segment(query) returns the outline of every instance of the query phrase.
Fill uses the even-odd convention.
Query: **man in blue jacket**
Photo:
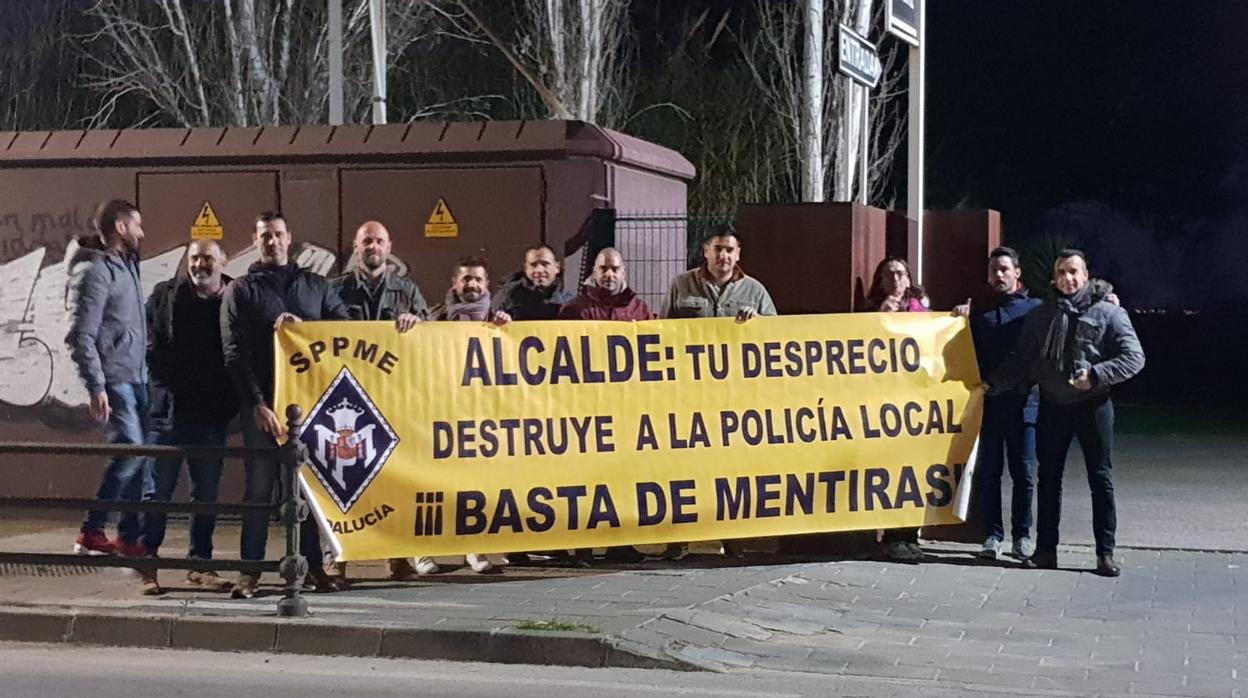
[[[985,529],[985,538],[980,557],[994,560],[999,555],[1004,537],[1001,495],[1001,478],[1007,462],[1012,483],[1011,530],[1013,556],[1021,560],[1029,558],[1034,550],[1030,534],[1032,522],[1031,509],[1034,490],[1035,430],[1038,396],[1029,384],[1023,383],[1007,393],[986,398],[974,476],[972,515]],[[1022,271],[1016,250],[1003,246],[993,249],[988,258],[988,284],[984,296],[956,309],[958,314],[968,315],[981,376],[988,376],[1003,362],[1018,341],[1026,316],[1042,303],[1031,297],[1021,281]]]
[[[110,443],[140,445],[144,443],[149,405],[145,305],[140,278],[139,249],[144,235],[139,211],[132,203],[111,199],[100,205],[93,220],[99,236],[83,238],[71,264],[70,302],[72,310],[71,326],[65,340],[76,368],[88,392],[90,416],[106,425]],[[126,512],[120,517],[116,541],[109,541],[104,531],[108,516],[106,511],[88,512],[75,546],[76,552],[140,557],[145,555],[138,512]],[[95,497],[104,500],[138,501],[142,497],[145,475],[144,458],[132,456],[112,457]]]
[[[1106,281],[1090,279],[1084,252],[1070,249],[1060,252],[1054,266],[1055,297],[1028,314],[1020,336],[1007,358],[987,377],[988,397],[1008,394],[1026,381],[1036,381],[1040,390],[1040,406],[1037,420],[1038,492],[1037,540],[1035,552],[1023,565],[1029,568],[1056,569],[1064,463],[1072,440],[1078,438],[1084,457],[1093,504],[1093,529],[1097,554],[1096,574],[1117,577],[1121,571],[1113,556],[1117,521],[1112,479],[1112,454],[1114,411],[1111,396],[1112,387],[1133,377],[1144,367],[1145,357],[1127,312],[1107,299],[1113,288]]]

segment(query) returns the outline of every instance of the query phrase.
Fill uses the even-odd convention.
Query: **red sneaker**
[[[116,547],[113,542],[109,541],[103,531],[98,529],[81,531],[74,546],[74,553],[81,555],[97,554],[108,555],[116,552]]]
[[[118,538],[113,544],[118,555],[125,557],[145,557],[147,554],[147,550],[142,540],[137,540],[128,542]]]

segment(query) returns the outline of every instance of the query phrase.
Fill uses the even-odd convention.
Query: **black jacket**
[[[503,280],[492,302],[492,310],[507,312],[513,320],[544,320],[557,319],[561,307],[572,300],[574,295],[563,290],[561,277],[553,286],[544,289],[538,288],[520,271]]]
[[[179,421],[189,420],[223,426],[239,412],[237,395],[225,366],[221,339],[220,310],[223,298],[199,298],[190,279],[185,273],[176,277],[158,284],[147,301],[147,358],[151,379],[151,414],[156,428],[167,429],[173,426],[175,413]],[[228,284],[232,279],[223,275],[221,283]]]
[[[346,308],[325,277],[299,268],[292,262],[284,266],[268,265],[258,262],[249,267],[247,274],[233,281],[226,289],[221,312],[221,334],[225,364],[234,382],[243,408],[250,409],[262,404],[272,407],[274,384],[274,322],[281,313],[289,312],[304,320],[346,320],[350,318]]]

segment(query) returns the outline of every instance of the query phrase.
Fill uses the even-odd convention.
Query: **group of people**
[[[382,223],[368,220],[356,230],[351,261],[343,274],[331,279],[300,268],[290,257],[291,231],[281,213],[265,212],[256,217],[253,240],[259,259],[237,280],[223,275],[227,255],[215,240],[193,240],[187,248],[186,269],[144,298],[139,276],[139,250],[144,236],[140,211],[127,201],[111,200],[100,205],[94,220],[99,234],[83,240],[73,261],[72,322],[66,341],[89,396],[89,411],[116,444],[223,445],[236,417],[246,446],[274,447],[285,437],[285,426],[275,410],[273,334],[283,323],[322,320],[387,321],[404,333],[427,321],[646,320],[659,316],[628,286],[625,260],[614,247],[598,251],[589,277],[575,295],[564,289],[560,261],[552,248],[538,244],[525,251],[523,269],[503,280],[492,295],[487,261],[468,256],[455,263],[443,301],[431,308],[414,282],[392,268],[390,234]],[[1029,567],[1055,568],[1062,471],[1071,438],[1079,436],[1092,486],[1099,573],[1119,574],[1113,555],[1115,521],[1111,472],[1113,408],[1109,389],[1142,369],[1143,356],[1127,315],[1117,306],[1107,284],[1089,279],[1084,254],[1065,250],[1054,264],[1055,299],[1044,303],[1027,296],[1016,253],[1000,247],[990,254],[986,294],[954,310],[969,317],[987,394],[974,489],[974,513],[987,532],[981,555],[996,558],[1002,546],[1000,484],[1006,453],[1013,482],[1013,553]],[[702,246],[705,263],[676,277],[660,312],[666,318],[734,317],[741,322],[778,312],[765,286],[742,271],[740,237],[727,226],[715,229]],[[96,499],[169,501],[177,487],[183,459],[118,456],[109,461]],[[122,513],[113,541],[104,533],[108,512],[88,512],[75,546],[80,553],[157,556],[165,536],[166,515]],[[890,257],[877,266],[864,309],[879,312],[926,312],[929,304],[903,259]],[[337,591],[348,586],[345,563],[326,565],[317,524],[311,517],[301,527],[301,553],[310,564],[306,584],[318,591]],[[244,470],[244,503],[269,504],[283,472],[274,458],[247,458]],[[215,503],[223,469],[219,458],[187,458],[191,500]],[[244,571],[232,582],[212,572],[191,571],[187,583],[248,599],[256,593],[260,575]],[[258,513],[242,516],[240,557],[264,560],[270,517]],[[917,528],[884,531],[883,552],[892,559],[921,560]],[[212,559],[215,516],[196,513],[190,523],[190,558]],[[397,580],[441,571],[436,559],[390,559],[390,575]],[[1029,542],[1036,442],[1039,446],[1039,513],[1036,544]],[[155,566],[136,563],[144,595],[162,593]],[[478,573],[496,573],[502,561],[469,554],[465,563]],[[646,557],[631,547],[608,548],[608,559],[633,562]],[[673,543],[661,555],[669,560],[684,557],[688,546]],[[579,565],[593,560],[591,551],[579,550],[565,556]],[[740,556],[740,541],[722,541],[725,555]],[[537,555],[516,553],[510,562]]]

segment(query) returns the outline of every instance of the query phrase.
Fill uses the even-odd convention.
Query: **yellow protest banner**
[[[624,322],[516,322],[503,327],[473,322],[426,322],[401,335],[391,323],[335,322],[288,323],[277,333],[277,405],[300,404],[308,415],[300,438],[309,450],[303,483],[341,559],[565,549],[956,523],[958,499],[966,496],[964,472],[978,433],[983,401],[970,334],[965,319],[918,313],[762,317],[740,324],[731,319]]]

